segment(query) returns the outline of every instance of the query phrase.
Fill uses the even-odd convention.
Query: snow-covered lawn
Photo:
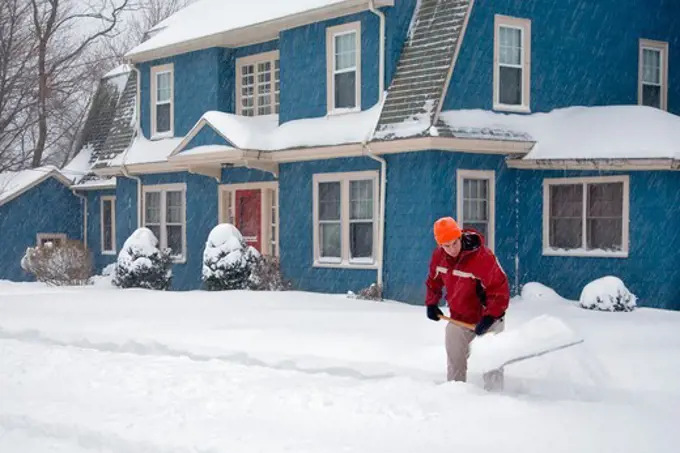
[[[509,330],[538,315],[547,313],[560,319],[585,338],[585,344],[506,368],[506,392],[494,395],[481,390],[481,377],[473,371],[470,384],[445,383],[444,324],[427,320],[424,308],[391,302],[376,303],[339,296],[295,292],[273,293],[239,292],[157,292],[142,290],[118,290],[104,286],[54,289],[37,284],[0,283],[0,452],[285,452],[497,452],[678,452],[676,432],[680,409],[680,313],[646,309],[625,313],[592,312],[559,298],[539,284],[526,287],[522,298],[513,299],[506,323]]]

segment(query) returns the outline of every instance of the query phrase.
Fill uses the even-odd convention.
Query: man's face
[[[460,238],[453,241],[448,242],[441,245],[447,254],[454,258],[458,256],[461,250],[461,242]]]

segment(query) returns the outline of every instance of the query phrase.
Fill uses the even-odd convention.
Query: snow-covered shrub
[[[260,257],[259,251],[247,245],[240,232],[233,224],[223,223],[213,228],[206,242],[203,258],[202,277],[204,287],[210,291],[251,289],[254,285],[252,274]]]
[[[280,262],[277,256],[262,256],[256,260],[251,275],[251,289],[263,291],[284,291],[291,289],[291,283],[284,279],[283,275],[280,269]]]
[[[158,240],[150,229],[143,227],[137,229],[125,242],[118,256],[113,281],[113,285],[124,288],[142,288],[160,290],[166,290],[170,287],[172,276],[172,264],[171,253],[170,249],[162,250],[158,249]]]
[[[68,285],[83,285],[87,284],[92,272],[92,259],[88,250],[80,241],[68,240],[62,244],[56,245],[50,242],[34,247],[28,247],[21,261],[21,267],[26,271],[34,275],[37,281],[57,286]]]
[[[382,287],[373,282],[369,287],[360,290],[359,294],[356,294],[350,290],[347,297],[355,299],[367,300],[382,301]]]
[[[611,276],[607,276],[588,283],[583,289],[579,301],[580,306],[586,309],[605,311],[624,311],[626,312],[635,310],[637,298],[630,292],[619,278]]]

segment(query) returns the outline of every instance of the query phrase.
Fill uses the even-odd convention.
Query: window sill
[[[359,106],[354,108],[334,109],[332,110],[327,112],[327,117],[338,116],[361,112],[361,107]]]
[[[173,257],[172,256],[171,261],[173,264],[186,264],[187,260],[186,261],[186,257]]]
[[[601,250],[593,250],[575,249],[571,250],[563,249],[543,249],[542,255],[545,256],[580,257],[593,258],[629,258],[629,254],[628,251],[612,252]]]
[[[150,140],[159,140],[171,138],[174,138],[174,134],[171,130],[171,132],[160,133],[153,134],[150,138]]]
[[[313,267],[318,268],[328,268],[345,269],[368,270],[377,270],[378,268],[376,263],[371,264],[365,263],[341,262],[332,262],[316,261],[313,263]]]
[[[116,251],[101,251],[101,255],[110,256],[115,256],[117,254]]]
[[[512,105],[498,104],[494,104],[493,109],[495,111],[501,111],[519,113],[531,113],[531,110],[529,106],[521,105]]]

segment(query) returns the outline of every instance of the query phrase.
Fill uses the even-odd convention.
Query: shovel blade
[[[566,324],[557,318],[547,315],[542,315],[529,321],[515,329],[509,330],[494,334],[488,334],[477,337],[471,343],[471,352],[469,363],[470,369],[475,369],[483,373],[501,368],[507,365],[543,355],[582,343],[583,339],[579,338]]]

